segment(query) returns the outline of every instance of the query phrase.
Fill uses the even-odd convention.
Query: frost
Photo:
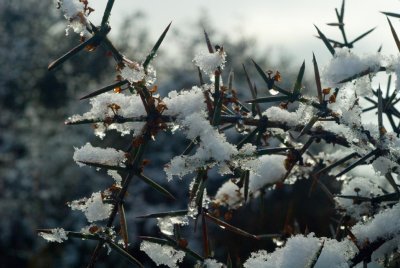
[[[80,148],[75,148],[75,152],[73,158],[76,163],[80,166],[84,166],[86,161],[86,163],[92,163],[110,166],[123,167],[126,165],[124,163],[126,160],[125,152],[116,150],[112,148],[108,148],[104,149],[104,148],[93,147],[90,143],[86,143],[85,145]]]
[[[156,264],[157,266],[164,265],[165,265],[171,268],[178,268],[177,263],[182,262],[183,258],[184,258],[185,254],[183,251],[177,250],[170,246],[166,245],[161,245],[154,243],[146,241],[143,241],[140,246],[140,250],[144,251]]]
[[[68,239],[67,234],[69,233],[62,228],[54,228],[56,229],[51,229],[51,233],[41,232],[38,233],[39,236],[50,242],[55,242],[62,243],[63,241]]]
[[[222,68],[223,69],[226,62],[226,54],[224,50],[220,49],[213,53],[209,53],[208,51],[203,51],[197,54],[193,60],[193,61],[197,67],[198,66],[202,71],[211,76],[218,67]]]
[[[303,267],[308,267],[312,262],[315,255],[318,251],[321,245],[321,241],[317,238],[312,233],[305,237],[301,235],[294,236],[288,239],[285,246],[281,248],[276,249],[273,253],[268,253],[262,250],[251,254],[250,258],[244,263],[244,268],[266,268],[270,267],[273,268],[278,267],[282,268]]]
[[[187,216],[177,216],[173,217],[167,216],[169,217],[157,218],[157,224],[160,229],[161,232],[167,235],[173,235],[174,225],[179,225],[183,226],[184,225],[188,225],[189,223]]]
[[[334,87],[342,80],[358,74],[369,69],[370,71],[375,72],[378,70],[381,65],[382,58],[380,54],[371,55],[364,57],[360,57],[352,52],[347,48],[337,48],[335,55],[331,60],[329,64],[323,69],[321,76],[325,86]]]
[[[71,208],[73,210],[78,210],[83,211],[88,221],[91,222],[103,220],[107,218],[110,214],[113,206],[110,204],[105,204],[103,201],[101,192],[96,192],[98,193],[93,193],[91,197],[89,198],[85,198],[73,201],[68,204]]]

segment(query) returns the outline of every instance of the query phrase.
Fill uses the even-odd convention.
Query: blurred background
[[[89,109],[88,101],[78,101],[79,97],[102,86],[110,84],[116,79],[114,62],[101,47],[92,52],[82,52],[53,72],[47,72],[47,64],[79,43],[79,36],[72,33],[65,37],[66,22],[54,1],[46,0],[39,1],[29,0],[20,1],[2,0],[0,4],[0,248],[0,267],[82,267],[87,264],[95,242],[70,240],[63,244],[47,243],[36,234],[36,229],[62,227],[68,230],[79,230],[87,224],[83,215],[68,208],[66,202],[90,195],[109,186],[113,182],[110,177],[87,167],[79,168],[72,159],[74,148],[89,142],[97,146],[123,148],[129,137],[120,137],[114,133],[102,141],[95,137],[90,126],[65,126],[63,122],[69,116]],[[111,18],[112,29],[110,36],[116,46],[131,59],[142,61],[169,22],[174,22],[154,63],[157,73],[157,84],[162,97],[172,90],[178,90],[199,84],[196,69],[192,61],[197,50],[206,48],[202,29],[207,30],[213,43],[223,45],[229,57],[223,76],[225,82],[229,70],[235,70],[235,86],[241,96],[250,97],[240,64],[246,65],[252,78],[262,89],[263,85],[251,64],[251,58],[267,69],[280,70],[284,86],[291,86],[303,60],[308,65],[306,86],[312,83],[311,70],[312,50],[316,53],[320,67],[329,61],[330,54],[321,41],[315,38],[315,23],[328,37],[340,39],[340,31],[325,24],[336,21],[334,7],[340,8],[341,0],[317,1],[217,1],[136,1],[120,0],[115,3]],[[276,233],[290,227],[303,231],[307,229],[325,237],[329,235],[328,221],[334,216],[333,207],[322,193],[316,192],[310,199],[307,195],[310,181],[300,180],[296,184],[283,187],[252,202],[233,214],[232,223],[252,233]],[[138,249],[138,235],[158,235],[155,220],[138,220],[137,216],[176,209],[185,209],[189,179],[167,183],[163,168],[172,156],[182,153],[188,141],[178,134],[171,140],[170,134],[164,132],[151,147],[146,158],[152,160],[145,173],[171,191],[179,201],[173,202],[157,195],[139,180],[130,188],[126,208],[130,234],[132,253],[149,267],[153,264]],[[400,7],[399,1],[347,0],[345,19],[349,40],[377,25],[376,30],[357,44],[356,49],[360,54],[375,52],[382,43],[384,54],[397,54],[385,16],[378,11],[396,12]],[[228,254],[239,264],[238,256],[248,256],[251,251],[260,248],[272,249],[277,244],[267,241],[257,243],[220,230],[210,225],[211,240],[216,259],[225,262]],[[116,253],[101,256],[99,267],[127,267]],[[89,4],[96,10],[91,17],[96,25],[100,21],[107,0],[92,0]],[[188,227],[186,232],[190,247],[201,252],[201,236]],[[208,191],[212,196],[223,181],[217,178]],[[338,185],[330,184],[331,191],[337,191]]]

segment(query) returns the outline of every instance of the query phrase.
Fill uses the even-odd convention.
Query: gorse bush
[[[89,143],[75,150],[73,158],[81,166],[89,166],[106,171],[113,179],[110,187],[84,198],[67,203],[71,209],[83,212],[89,224],[78,231],[67,231],[62,228],[39,230],[39,235],[51,242],[63,242],[70,238],[96,240],[97,244],[88,266],[93,267],[104,249],[117,253],[134,265],[143,266],[129,250],[131,238],[127,236],[130,224],[125,215],[125,200],[129,189],[135,180],[141,180],[154,190],[154,194],[174,200],[174,195],[146,174],[146,166],[152,160],[146,158],[146,151],[162,132],[182,133],[190,143],[183,153],[172,158],[163,168],[170,183],[179,183],[176,178],[193,178],[188,190],[187,208],[175,211],[158,211],[141,218],[156,218],[160,237],[141,236],[140,250],[144,251],[155,264],[178,267],[184,259],[198,267],[352,267],[372,263],[379,266],[395,267],[399,264],[400,214],[398,177],[400,164],[399,113],[395,106],[399,100],[397,93],[400,86],[400,64],[397,57],[382,56],[381,50],[363,58],[352,51],[354,44],[369,34],[373,29],[367,31],[352,41],[348,41],[344,26],[344,4],[336,11],[338,22],[329,24],[338,27],[343,36],[343,41],[330,40],[316,27],[318,35],[333,56],[330,61],[321,71],[313,53],[311,71],[315,77],[314,96],[304,94],[303,79],[307,67],[304,61],[291,88],[285,88],[280,84],[285,71],[269,70],[253,61],[254,68],[263,80],[266,94],[259,92],[247,72],[248,66],[243,65],[245,76],[238,78],[247,82],[252,99],[243,101],[239,99],[232,70],[226,76],[222,73],[229,54],[229,48],[213,44],[205,31],[205,50],[194,56],[193,63],[198,68],[199,84],[189,89],[169,92],[168,97],[157,94],[156,72],[151,64],[171,25],[167,26],[143,62],[129,59],[120,52],[107,37],[110,29],[108,21],[114,2],[109,0],[100,26],[93,25],[88,19],[91,9],[87,0],[66,0],[57,2],[69,23],[67,27],[82,36],[80,44],[49,65],[49,70],[55,69],[80,51],[93,51],[99,46],[104,46],[116,62],[116,81],[81,98],[90,99],[91,109],[82,115],[73,115],[67,119],[66,125],[93,124],[95,135],[102,139],[111,130],[133,137],[126,148],[98,148]],[[231,223],[232,214],[266,193],[277,191],[286,184],[292,184],[300,179],[312,180],[310,194],[319,188],[336,208],[339,220],[331,219],[331,237],[317,237],[311,229],[285,226],[280,233],[259,234],[238,227]],[[209,230],[210,225],[220,226],[222,230],[254,241],[271,240],[278,246],[272,253],[260,248],[249,256],[227,256],[225,260],[216,260]],[[187,229],[201,233],[202,254],[190,246]],[[385,95],[380,87],[373,89],[372,84],[378,72],[386,72],[388,79]],[[341,193],[335,196],[324,183],[328,180],[341,182]],[[361,118],[362,112],[376,111],[374,119],[367,122]],[[400,51],[400,42],[389,19],[390,30]],[[218,184],[218,189],[213,197],[207,194],[207,189]],[[388,129],[383,124],[384,113],[388,119]],[[397,77],[392,90],[392,73]],[[262,104],[269,104],[269,109],[262,109]],[[400,17],[396,14],[385,13],[389,16]],[[362,107],[368,101],[372,106]]]

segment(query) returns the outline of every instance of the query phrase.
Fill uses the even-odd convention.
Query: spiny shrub
[[[160,194],[173,199],[173,194],[146,175],[146,148],[162,132],[183,133],[190,142],[183,153],[172,158],[164,168],[169,183],[180,183],[174,178],[191,177],[187,205],[183,210],[155,212],[142,218],[157,218],[160,237],[142,236],[140,248],[158,265],[176,267],[186,258],[198,267],[351,267],[371,263],[384,266],[399,266],[400,213],[398,176],[400,165],[399,112],[395,106],[400,99],[397,95],[400,85],[400,60],[396,57],[384,57],[380,50],[368,56],[360,57],[352,51],[354,44],[374,30],[370,30],[349,42],[344,29],[344,0],[340,10],[336,10],[338,22],[328,24],[340,28],[344,41],[336,41],[327,37],[316,27],[318,35],[333,56],[321,72],[313,53],[311,70],[315,78],[314,96],[304,95],[303,78],[307,67],[304,61],[291,88],[280,86],[281,72],[266,70],[253,61],[254,67],[264,82],[265,93],[260,94],[243,64],[245,76],[241,77],[248,85],[252,99],[243,101],[238,98],[233,72],[227,74],[227,82],[223,83],[223,72],[229,48],[213,44],[205,31],[207,50],[194,56],[193,63],[198,68],[199,84],[189,89],[169,92],[168,96],[157,95],[156,73],[151,64],[170,27],[166,28],[146,58],[141,62],[127,58],[116,48],[107,36],[111,29],[108,22],[114,0],[109,0],[99,27],[94,25],[87,19],[92,10],[86,0],[65,0],[58,3],[69,23],[68,28],[81,35],[81,43],[48,66],[51,71],[79,52],[104,46],[116,61],[116,81],[81,98],[90,99],[91,109],[82,115],[74,115],[67,119],[66,125],[94,124],[94,134],[103,139],[110,129],[133,138],[124,150],[94,147],[89,143],[76,149],[73,157],[78,165],[104,169],[114,180],[111,186],[88,197],[67,203],[72,209],[82,211],[90,224],[79,231],[67,231],[61,228],[39,230],[39,235],[51,242],[63,242],[70,238],[97,240],[97,244],[88,266],[93,268],[104,247],[115,251],[135,265],[144,266],[129,252],[128,223],[125,214],[125,200],[129,188],[134,180],[140,180],[155,190],[153,195]],[[230,213],[251,202],[256,197],[276,190],[301,178],[312,180],[311,194],[316,187],[322,189],[342,217],[331,223],[332,237],[317,237],[314,233],[296,228],[286,228],[278,234],[255,234],[230,224]],[[239,256],[237,261],[228,256],[224,261],[214,259],[214,250],[211,244],[207,225],[218,225],[225,231],[257,241],[271,239],[280,243],[273,253],[260,249],[249,256]],[[192,226],[201,228],[203,250],[201,254],[192,249],[181,230]],[[320,179],[324,176],[342,183],[341,193],[334,196]],[[372,85],[378,72],[386,72],[388,79],[385,95],[380,87],[374,89]],[[207,187],[223,180],[214,197],[207,194]],[[377,115],[366,122],[361,117],[362,113],[375,110]],[[394,28],[388,18],[390,30],[400,51],[400,43]],[[387,116],[391,131],[384,126],[383,115]],[[396,77],[393,90],[391,80],[393,72]],[[271,104],[265,111],[260,105],[266,103]],[[388,16],[400,17],[392,13],[384,13]],[[239,142],[231,141],[239,135]],[[363,107],[365,103],[370,103],[371,107]]]

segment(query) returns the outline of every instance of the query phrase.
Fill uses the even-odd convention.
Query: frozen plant
[[[70,208],[83,211],[89,224],[80,232],[51,229],[40,230],[40,235],[50,241],[61,242],[70,237],[98,240],[88,267],[94,266],[104,246],[111,248],[135,265],[144,266],[129,252],[128,223],[125,214],[125,197],[133,178],[138,178],[159,193],[172,198],[171,193],[146,175],[145,149],[162,131],[181,132],[190,143],[183,153],[172,158],[165,166],[166,179],[171,183],[181,183],[173,178],[185,179],[192,176],[186,208],[176,211],[157,212],[141,217],[157,219],[161,237],[142,236],[140,248],[158,265],[177,267],[186,260],[200,267],[233,267],[233,261],[229,256],[225,264],[216,259],[207,225],[214,224],[223,230],[256,241],[266,239],[274,241],[278,246],[272,253],[261,248],[247,256],[240,256],[245,262],[236,261],[236,266],[253,267],[351,267],[362,264],[398,265],[400,233],[399,204],[400,145],[398,120],[400,114],[396,108],[398,87],[390,94],[390,81],[392,73],[400,80],[398,57],[388,61],[380,52],[363,57],[352,50],[354,43],[368,35],[370,30],[349,42],[344,31],[344,1],[340,11],[336,10],[338,22],[330,25],[338,26],[343,35],[344,42],[329,39],[317,28],[318,35],[332,54],[332,59],[320,72],[315,55],[312,55],[312,70],[315,80],[316,97],[304,94],[303,78],[307,69],[304,61],[292,86],[284,89],[280,84],[281,72],[266,71],[253,60],[254,66],[271,96],[259,96],[244,66],[245,76],[252,98],[246,101],[240,101],[233,86],[233,72],[229,73],[226,84],[222,76],[229,48],[213,46],[207,33],[205,37],[208,51],[197,54],[193,61],[198,69],[200,84],[180,91],[172,91],[165,97],[158,95],[154,69],[150,65],[170,27],[166,28],[144,61],[127,59],[112,43],[107,36],[110,29],[108,21],[114,1],[109,0],[100,27],[89,23],[86,17],[87,1],[65,1],[63,10],[70,22],[75,20],[76,14],[84,17],[79,21],[89,34],[88,38],[70,52],[50,64],[49,69],[53,69],[83,49],[92,50],[102,44],[112,53],[117,65],[116,82],[86,95],[82,99],[90,98],[91,110],[83,115],[72,115],[65,124],[94,124],[94,133],[102,138],[113,128],[123,135],[131,135],[132,139],[125,150],[94,147],[88,143],[75,151],[74,159],[78,164],[106,170],[116,180],[110,187],[92,195],[69,203]],[[247,205],[256,197],[296,182],[299,178],[313,179],[313,185],[321,188],[336,208],[342,220],[332,221],[333,237],[318,237],[307,229],[288,228],[277,234],[255,234],[237,227],[229,221],[234,210]],[[183,228],[201,228],[203,251],[200,255],[190,245]],[[390,75],[385,97],[380,87],[374,89],[372,85],[377,73],[384,71]],[[342,191],[335,197],[322,181],[322,177],[341,181]],[[363,112],[377,109],[376,121],[365,122],[362,118]],[[208,196],[208,185],[218,183],[216,176],[223,179],[215,196]],[[389,19],[391,31],[400,51],[400,42]],[[387,115],[392,130],[383,125],[383,114]],[[365,109],[361,97],[374,105]],[[280,104],[263,110],[263,103]],[[237,139],[224,133],[233,128]],[[367,169],[371,171],[362,173],[356,169]],[[229,210],[223,217],[221,210]]]

